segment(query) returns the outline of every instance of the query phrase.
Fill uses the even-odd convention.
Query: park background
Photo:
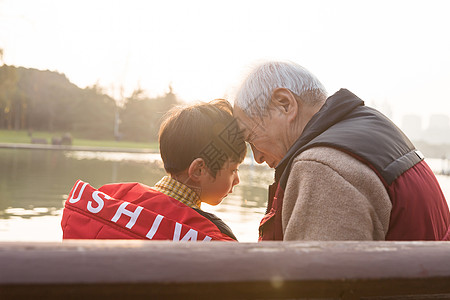
[[[317,75],[331,95],[341,88],[348,88],[370,105],[379,109],[391,118],[414,140],[437,144],[450,144],[449,125],[450,103],[450,21],[448,17],[450,2],[443,0],[421,1],[349,1],[320,0],[316,1],[207,1],[201,0],[185,1],[97,0],[93,1],[13,0],[0,0],[0,61],[2,65],[0,84],[0,129],[24,129],[28,131],[71,131],[75,137],[114,139],[114,119],[117,111],[121,110],[122,136],[125,140],[150,141],[155,139],[155,119],[175,101],[183,102],[206,101],[222,97],[232,101],[236,87],[252,65],[263,59],[293,60]],[[133,110],[142,110],[141,120],[130,121],[136,117]],[[443,155],[441,151],[432,156]]]
[[[50,144],[64,136],[70,136],[74,146],[113,147],[122,153],[93,152],[0,149],[0,239],[59,239],[55,232],[63,201],[76,179],[88,179],[97,186],[113,181],[139,181],[151,185],[164,173],[152,152],[157,149],[157,133],[163,114],[174,105],[223,98],[233,102],[234,90],[253,64],[266,59],[289,60],[297,62],[312,71],[324,84],[330,95],[342,88],[348,89],[392,119],[407,134],[430,161],[437,174],[447,170],[450,151],[450,2],[441,0],[421,1],[220,1],[63,0],[0,0],[0,143],[13,144],[31,143],[32,139],[45,140]],[[257,235],[257,224],[264,211],[267,184],[271,183],[273,172],[264,166],[257,166],[249,158],[242,170],[241,178],[247,178],[219,208],[210,208],[244,236],[244,240],[254,240]],[[449,176],[438,175],[447,197],[450,189]],[[144,149],[147,153],[123,153],[130,148]],[[40,228],[40,235],[28,228]],[[50,238],[44,231],[53,232]]]

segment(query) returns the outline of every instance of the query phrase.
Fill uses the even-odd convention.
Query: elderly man
[[[256,67],[243,82],[236,96],[234,113],[258,163],[266,162],[271,168],[275,168],[275,183],[269,187],[269,198],[267,212],[260,224],[260,240],[449,240],[450,213],[445,198],[435,177],[420,153],[403,133],[387,118],[376,110],[365,106],[363,101],[346,89],[342,89],[328,98],[324,87],[314,75],[299,65],[289,62],[267,62]]]

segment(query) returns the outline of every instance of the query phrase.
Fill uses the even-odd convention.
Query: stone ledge
[[[131,298],[136,299],[154,297],[158,299],[167,298],[198,299],[324,299],[450,299],[450,243],[446,242],[265,242],[261,243],[193,242],[179,243],[160,241],[117,240],[113,241],[97,240],[77,241],[57,243],[0,242],[0,299],[26,299],[43,295],[47,299],[74,298],[94,299]]]

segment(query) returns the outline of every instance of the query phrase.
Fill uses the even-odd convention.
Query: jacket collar
[[[192,208],[200,209],[201,204],[200,197],[196,192],[184,184],[176,180],[169,176],[164,176],[160,181],[155,184],[154,189],[171,197]]]
[[[333,125],[344,119],[347,115],[357,107],[364,105],[363,101],[355,95],[346,89],[340,89],[340,90],[328,98],[322,107],[311,119],[307,124],[303,132],[284,157],[276,167],[275,170],[275,181],[279,181],[285,169],[289,167],[293,158],[299,154],[298,150]]]

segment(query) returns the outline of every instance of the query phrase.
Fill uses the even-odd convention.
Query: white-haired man
[[[410,141],[391,121],[379,112],[364,105],[363,101],[349,91],[342,89],[329,97],[320,81],[306,69],[292,62],[266,62],[256,67],[243,82],[236,96],[234,113],[258,163],[266,162],[271,168],[275,168],[275,183],[269,187],[269,200],[266,214],[260,224],[260,240],[449,240],[450,213],[445,198],[433,173]]]

